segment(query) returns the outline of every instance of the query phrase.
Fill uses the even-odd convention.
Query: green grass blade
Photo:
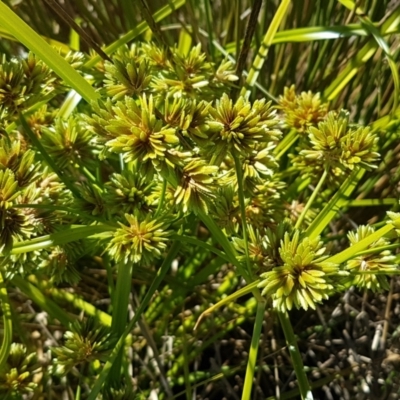
[[[156,277],[152,283],[139,307],[136,311],[135,315],[128,325],[124,332],[121,336],[113,351],[109,357],[105,365],[93,387],[87,400],[96,400],[99,393],[104,383],[108,376],[113,364],[124,344],[126,338],[131,331],[150,302],[154,294],[160,285],[170,267],[172,262],[178,253],[181,245],[179,241],[175,241],[172,245],[158,272]]]
[[[69,65],[67,61],[63,58],[39,35],[31,28],[8,7],[0,0],[0,25],[4,27],[23,44],[34,53],[54,71],[59,76],[69,85],[74,89],[88,102],[94,101],[100,97],[99,95],[82,76]]]
[[[111,330],[115,337],[120,337],[123,333],[127,325],[129,301],[132,285],[132,276],[133,266],[131,262],[127,265],[121,263],[117,266],[118,270],[117,275],[117,280],[113,297],[114,303],[113,301],[112,321]],[[121,376],[122,352],[120,352],[113,364],[109,377],[114,384],[117,384]]]
[[[309,383],[305,372],[301,354],[298,345],[297,339],[294,333],[293,329],[288,313],[278,312],[279,319],[284,333],[290,356],[292,360],[293,366],[298,382],[299,389],[302,400],[313,400],[313,396],[311,391],[311,387]]]
[[[385,235],[392,231],[395,227],[393,224],[389,223],[382,228],[341,252],[331,257],[330,257],[325,261],[330,262],[337,264],[340,264],[356,256],[360,252],[368,248],[368,246],[375,242]],[[400,221],[400,218],[393,222],[399,225]]]
[[[252,88],[254,85],[259,75],[261,69],[263,65],[274,37],[284,16],[286,13],[290,4],[290,0],[283,0],[278,8],[268,29],[260,48],[254,61],[252,67],[246,80],[246,85],[242,89],[240,94],[243,96],[248,92],[247,88]]]
[[[371,39],[346,66],[333,82],[327,87],[323,93],[323,97],[329,100],[334,99],[358,72],[359,68],[363,65],[375,54],[378,44],[375,40]],[[383,36],[394,29],[398,29],[400,22],[400,7],[395,12],[394,11],[383,24],[381,29],[380,36]]]
[[[7,289],[4,282],[2,274],[0,272],[0,295],[1,307],[3,315],[3,329],[4,331],[3,336],[3,340],[1,345],[0,354],[0,371],[2,370],[7,360],[10,351],[12,340],[13,331],[11,313],[11,309],[8,296]]]
[[[378,29],[360,8],[356,8],[356,6],[354,2],[350,0],[339,0],[340,2],[352,11],[355,11],[362,22],[362,25],[366,31],[372,35],[376,41],[379,47],[382,49],[386,56],[389,66],[391,70],[395,90],[393,106],[393,110],[397,109],[400,90],[400,86],[398,70],[395,61],[394,63],[393,55],[388,45]]]
[[[45,42],[49,44],[52,47],[58,49],[61,53],[62,54],[67,54],[71,49],[69,46],[63,43],[45,36],[41,36]],[[0,27],[0,37],[13,41],[18,41],[8,30],[3,27]]]
[[[9,254],[19,254],[29,252],[54,246],[68,243],[82,239],[88,238],[94,235],[101,233],[113,231],[116,228],[106,225],[95,225],[91,226],[70,226],[64,230],[25,241],[14,243],[13,248]]]
[[[331,26],[317,26],[300,28],[278,31],[272,40],[271,45],[287,43],[302,43],[326,40],[336,40],[344,37],[359,36],[364,37],[368,35],[368,34],[362,26],[361,24],[354,23],[354,24]],[[236,42],[230,42],[225,47],[226,51],[231,54],[236,52]],[[389,29],[385,31],[385,36],[391,34],[400,32],[400,26],[393,26],[392,24],[390,31]],[[252,41],[252,48],[256,44]]]
[[[306,233],[308,237],[313,238],[317,237],[325,228],[335,216],[338,211],[348,200],[348,198],[354,190],[357,184],[362,177],[365,172],[365,169],[355,169],[348,177],[343,183],[339,189],[336,193],[317,216],[307,230]]]
[[[254,375],[256,366],[258,350],[261,333],[262,325],[264,317],[264,313],[266,305],[265,301],[258,303],[256,317],[252,337],[251,344],[247,366],[243,390],[242,395],[242,400],[250,400],[253,384]]]

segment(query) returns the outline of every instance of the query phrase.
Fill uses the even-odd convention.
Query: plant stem
[[[254,326],[249,356],[246,371],[245,379],[242,396],[242,400],[249,400],[250,398],[253,385],[253,381],[258,352],[260,335],[261,335],[262,324],[264,317],[264,313],[266,305],[266,301],[262,301],[257,303],[257,310],[255,322]]]
[[[3,339],[0,352],[0,370],[2,370],[7,360],[10,351],[12,339],[12,327],[11,310],[7,290],[3,278],[2,274],[0,272],[0,293],[1,307],[3,314],[3,320],[4,328]]]
[[[309,199],[300,216],[296,223],[295,228],[296,229],[300,228],[303,221],[307,213],[316,197],[320,190],[328,175],[328,169],[326,168],[319,181],[317,185]]]
[[[241,211],[242,227],[246,259],[247,271],[250,277],[252,277],[250,260],[248,246],[248,241],[246,217],[245,201],[243,185],[243,179],[242,166],[239,158],[237,155],[233,155],[235,163],[235,166],[238,184],[238,194],[240,207]]]
[[[301,354],[298,347],[297,340],[294,334],[293,328],[291,323],[287,312],[278,312],[279,319],[284,333],[289,352],[293,365],[294,370],[298,381],[298,385],[302,400],[313,400],[313,396],[311,391],[311,387],[309,383],[305,372]]]
[[[158,271],[156,276],[143,299],[141,303],[136,311],[134,316],[128,324],[109,357],[103,369],[97,379],[87,400],[95,400],[109,374],[117,356],[125,344],[125,340],[139,319],[152,298],[154,294],[160,285],[170,267],[172,262],[175,258],[180,249],[180,241],[175,241],[170,248],[168,253],[165,258],[162,265]]]
[[[116,337],[120,337],[123,333],[126,327],[129,301],[131,290],[131,283],[133,267],[132,263],[126,264],[122,263],[118,265],[117,281],[113,298],[114,299],[112,317],[111,331]],[[121,349],[110,371],[109,379],[113,384],[117,384],[120,380],[123,354]]]

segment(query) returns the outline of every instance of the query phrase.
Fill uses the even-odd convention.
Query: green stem
[[[291,2],[290,0],[282,0],[278,9],[275,13],[270,25],[265,35],[254,61],[251,69],[248,75],[246,82],[246,86],[243,87],[240,94],[247,97],[250,92],[247,88],[251,88],[254,86],[257,79],[265,61],[270,47],[281,22],[288,9]]]
[[[248,236],[247,232],[248,230],[246,220],[246,215],[245,200],[243,184],[243,177],[242,166],[239,158],[237,155],[233,155],[235,163],[235,166],[238,184],[238,194],[241,213],[242,226],[243,236],[245,248],[246,261],[247,271],[250,277],[251,275],[252,277],[250,259],[248,247]]]
[[[0,294],[1,306],[3,314],[4,333],[0,353],[0,370],[2,370],[7,360],[10,351],[12,340],[12,335],[13,329],[12,325],[11,310],[7,290],[1,272],[0,273]]]
[[[113,364],[124,345],[126,337],[127,337],[152,299],[154,294],[158,288],[165,276],[177,254],[180,248],[181,244],[179,241],[175,241],[171,247],[160,268],[155,279],[154,279],[143,300],[136,311],[134,316],[119,339],[114,349],[110,355],[90,393],[88,400],[95,400],[109,374]]]
[[[280,142],[274,150],[274,153],[277,159],[280,159],[290,148],[297,140],[299,136],[297,130],[293,129],[280,141]]]
[[[300,216],[296,223],[295,228],[296,229],[300,228],[303,221],[307,213],[316,197],[325,181],[328,175],[328,169],[326,168],[319,181],[317,185],[309,199]]]
[[[250,350],[246,371],[245,379],[242,396],[242,400],[249,400],[250,398],[253,385],[253,381],[256,365],[258,351],[263,319],[264,319],[264,313],[266,305],[266,301],[262,301],[257,303],[257,310],[255,322],[253,332]]]
[[[302,400],[313,400],[313,396],[311,391],[311,387],[309,383],[305,372],[301,354],[298,347],[297,340],[294,333],[292,325],[290,321],[289,316],[287,312],[278,312],[280,323],[284,333],[287,345],[289,352],[293,365],[294,370],[298,381],[298,385]]]
[[[210,54],[213,61],[215,61],[215,54],[213,42],[213,34],[214,30],[212,24],[212,16],[209,1],[211,0],[204,0],[206,19],[207,25],[207,29],[209,45]]]
[[[113,298],[115,302],[113,303],[112,322],[111,327],[112,333],[114,333],[116,337],[120,337],[123,333],[126,327],[129,301],[131,290],[131,285],[133,266],[131,262],[129,265],[123,264],[118,265],[117,281],[115,291]],[[120,351],[110,371],[109,379],[114,384],[118,384],[121,375],[122,355],[123,357],[122,351]]]

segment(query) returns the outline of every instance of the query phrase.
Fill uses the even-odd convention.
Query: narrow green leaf
[[[253,87],[258,77],[263,65],[274,37],[284,16],[286,13],[290,4],[290,0],[282,0],[265,35],[264,39],[259,49],[248,76],[246,80],[246,85],[242,88],[241,95],[244,96],[248,93],[247,87]]]
[[[362,22],[363,28],[374,37],[375,41],[385,54],[391,71],[395,90],[393,106],[393,110],[397,109],[400,90],[400,84],[398,70],[397,66],[393,58],[393,55],[388,44],[386,42],[378,28],[371,21],[361,8],[357,8],[354,2],[350,0],[338,0],[353,12],[354,10]]]
[[[116,228],[106,225],[94,225],[90,226],[71,226],[61,231],[42,236],[25,241],[15,243],[10,253],[11,254],[19,254],[29,252],[54,246],[64,244],[82,239],[88,238],[96,234],[113,231]]]
[[[310,384],[307,378],[303,363],[302,356],[299,349],[297,339],[294,333],[292,325],[288,313],[277,312],[285,337],[290,356],[292,360],[293,367],[298,381],[298,385],[301,397],[302,400],[313,400],[313,397]]]
[[[172,262],[175,258],[180,248],[180,241],[175,241],[171,247],[158,272],[156,277],[147,292],[142,302],[139,306],[133,318],[128,325],[109,357],[91,391],[88,400],[96,400],[99,393],[105,381],[106,380],[114,362],[123,346],[126,338],[133,328],[150,302],[154,294],[160,285],[170,267]]]
[[[366,249],[370,245],[378,240],[389,232],[394,229],[394,224],[389,223],[377,231],[372,234],[368,236],[364,239],[349,247],[343,251],[327,259],[326,262],[332,262],[330,263],[340,264],[354,257],[357,253],[361,252]],[[400,218],[395,221],[397,224],[400,223]]]
[[[112,321],[111,330],[115,337],[120,337],[123,333],[127,325],[129,301],[132,285],[132,277],[133,265],[132,263],[126,264],[121,263],[117,265],[117,280],[113,297],[114,303],[113,301]],[[122,353],[120,353],[114,362],[110,374],[110,378],[115,384],[121,379],[121,375]]]
[[[250,400],[253,384],[254,376],[256,368],[258,350],[260,346],[259,342],[260,340],[262,325],[264,318],[264,314],[266,305],[266,301],[258,302],[256,317],[254,325],[251,343],[245,378],[242,395],[242,400]]]
[[[375,39],[371,39],[357,54],[346,66],[343,70],[324,92],[322,96],[328,100],[333,100],[357,73],[360,67],[364,64],[375,54],[378,44]],[[383,24],[382,26],[380,35],[383,36],[389,32],[392,32],[394,28],[398,29],[400,22],[400,7],[394,12],[393,12]]]
[[[3,336],[3,340],[1,345],[0,354],[0,371],[2,370],[7,360],[10,351],[12,340],[13,331],[11,313],[11,309],[8,296],[7,289],[4,282],[2,275],[0,271],[0,295],[1,307],[3,315],[3,329],[4,331]]]
[[[58,49],[61,53],[62,54],[66,55],[71,49],[69,46],[63,43],[53,39],[43,36],[41,36],[45,42],[49,44],[52,47]],[[13,41],[18,41],[8,30],[3,27],[0,27],[0,37]]]
[[[336,193],[330,200],[313,221],[311,225],[307,229],[306,233],[310,238],[314,238],[318,236],[325,228],[335,216],[340,209],[348,200],[348,198],[354,190],[357,184],[364,174],[366,170],[362,169],[354,169],[352,172],[344,182]]]
[[[217,303],[206,310],[200,315],[193,329],[196,330],[200,324],[204,317],[212,313],[221,307],[227,304],[233,303],[235,301],[239,298],[250,293],[257,288],[258,284],[259,284],[260,280],[251,283],[229,295],[225,297]]]

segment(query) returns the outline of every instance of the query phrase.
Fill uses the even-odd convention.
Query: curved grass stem
[[[300,216],[296,223],[295,228],[297,229],[301,227],[302,222],[303,222],[305,217],[313,202],[318,194],[328,175],[328,169],[326,168],[319,181],[317,185],[309,199]]]
[[[313,400],[313,397],[310,384],[309,383],[305,372],[301,354],[298,347],[297,340],[294,333],[292,325],[290,321],[289,316],[287,312],[278,312],[280,323],[284,333],[290,356],[293,364],[293,368],[295,372],[298,381],[298,385],[301,397],[302,400]]]
[[[7,290],[3,278],[2,274],[0,272],[0,294],[1,306],[3,314],[4,333],[0,353],[0,370],[2,370],[7,360],[10,351],[12,339],[12,328],[11,309],[10,305]]]
[[[266,301],[262,301],[257,303],[257,310],[251,343],[250,351],[246,371],[244,386],[242,394],[242,400],[249,400],[250,398],[253,385],[253,381],[255,370],[260,339],[263,319],[266,305]]]
[[[236,155],[234,155],[235,167],[237,177],[238,185],[238,194],[241,213],[242,226],[243,236],[245,247],[246,263],[248,275],[252,277],[250,260],[248,246],[248,238],[246,218],[245,201],[243,183],[243,179],[242,166],[239,157]]]

